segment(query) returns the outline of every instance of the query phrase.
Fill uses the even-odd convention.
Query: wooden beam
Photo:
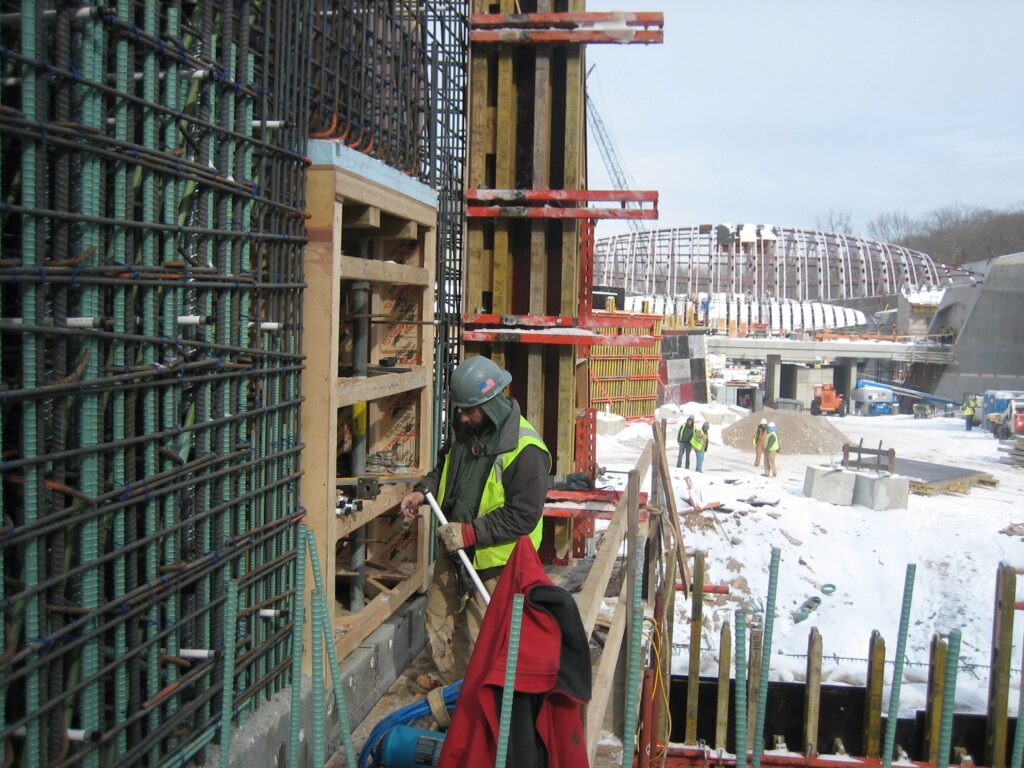
[[[419,225],[414,221],[399,218],[383,214],[381,218],[379,230],[374,236],[382,240],[416,241],[419,237],[420,229]]]
[[[396,395],[427,387],[431,380],[431,372],[422,366],[413,366],[409,373],[388,373],[363,379],[347,378],[337,378],[335,384],[337,401],[336,406],[340,408],[350,406],[357,403]]]
[[[597,744],[605,717],[609,701],[614,688],[614,679],[627,621],[626,592],[626,582],[623,580],[611,623],[599,661],[598,668],[593,681],[591,699],[587,707],[586,724],[586,739],[590,765],[594,764]]]
[[[592,632],[609,579],[625,534],[628,502],[624,495],[617,505],[611,522],[606,530],[594,561],[580,594],[578,602],[581,618],[585,632],[588,637]],[[640,476],[644,476],[650,467],[652,454],[652,441],[648,441],[635,466]]]
[[[380,229],[381,210],[377,206],[354,204],[345,204],[343,212],[343,227],[347,229]]]
[[[660,420],[655,420],[652,426],[655,437],[658,459],[656,466],[660,476],[666,499],[667,514],[673,531],[676,544],[676,557],[679,570],[683,577],[683,587],[684,597],[689,591],[691,577],[686,556],[676,497],[672,483],[667,453],[664,425]]]
[[[344,659],[357,648],[374,630],[380,626],[414,594],[419,590],[422,582],[421,571],[426,569],[426,562],[420,562],[416,571],[396,587],[378,595],[359,612],[334,620],[333,627],[337,636],[335,643],[338,659]]]
[[[360,280],[388,283],[427,286],[432,285],[433,281],[431,274],[432,270],[422,267],[413,266],[391,263],[383,261],[347,256],[340,256],[340,275],[342,279],[355,281]]]
[[[332,165],[317,165],[310,168],[309,174],[324,173],[331,175],[336,199],[344,204],[353,206],[364,205],[376,207],[392,216],[415,221],[424,227],[436,227],[437,217],[436,209],[433,205],[411,197],[375,181],[370,180],[351,171]]]

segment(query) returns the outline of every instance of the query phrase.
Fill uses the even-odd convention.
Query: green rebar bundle
[[[6,0],[0,16],[0,187],[0,360],[1,512],[0,745],[19,766],[184,763],[247,713],[290,682],[296,526],[299,520],[299,424],[307,110],[309,77],[313,0],[245,0],[91,3]],[[237,606],[224,597],[237,583]]]

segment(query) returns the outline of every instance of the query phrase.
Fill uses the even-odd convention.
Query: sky
[[[953,204],[1001,209],[1024,204],[1024,88],[1019,35],[1024,26],[1024,2],[1017,0],[709,0],[587,0],[587,11],[617,10],[660,11],[665,15],[664,45],[591,45],[587,48],[588,90],[638,188],[659,190],[660,219],[650,226],[677,226],[717,222],[752,222],[791,226],[824,224],[830,211],[847,213],[856,233],[867,234],[867,224],[881,213],[903,212],[915,218]],[[593,137],[588,156],[589,188],[606,189],[612,186]],[[628,231],[624,222],[600,222],[598,236]]]
[[[754,452],[722,444],[722,427],[713,422],[702,474],[675,467],[677,430],[686,414],[716,422],[729,412],[730,405],[685,403],[677,417],[668,405],[659,415],[668,417],[668,455],[673,489],[681,512],[689,512],[686,478],[694,484],[705,503],[718,500],[724,507],[683,518],[683,534],[686,551],[706,551],[707,583],[729,586],[729,595],[705,595],[702,674],[716,676],[720,625],[732,621],[737,607],[744,606],[749,624],[766,604],[772,547],[781,550],[769,679],[805,681],[808,634],[813,625],[821,632],[824,658],[821,678],[827,684],[864,685],[871,630],[879,630],[886,643],[886,660],[894,660],[908,564],[916,565],[899,710],[905,715],[925,707],[930,644],[934,632],[962,631],[961,664],[981,667],[958,675],[956,690],[957,711],[984,713],[986,708],[996,574],[1000,561],[1024,568],[1024,536],[1007,534],[1021,523],[1019,500],[1024,489],[1022,472],[999,462],[999,443],[981,429],[965,432],[961,418],[915,419],[912,415],[822,417],[851,441],[894,448],[897,456],[989,473],[999,481],[998,487],[975,486],[966,494],[909,495],[906,509],[873,510],[863,506],[840,506],[805,497],[803,484],[807,467],[836,461],[837,456],[797,455],[793,436],[781,425],[778,477],[766,478],[753,465]],[[608,434],[614,416],[599,415],[607,433],[597,435],[597,463],[613,471],[600,481],[621,489],[652,433],[649,420],[633,420],[617,435]],[[686,673],[689,603],[677,596],[672,668],[677,675]],[[1009,708],[1014,713],[1020,697],[1020,618],[1014,640]],[[812,596],[821,600],[805,621],[794,613]],[[1016,600],[1024,599],[1024,579],[1017,578]],[[753,506],[751,498],[778,503],[773,506]],[[837,587],[831,595],[821,589],[826,583]],[[640,488],[651,488],[649,472]],[[891,682],[892,664],[886,666],[887,683]]]

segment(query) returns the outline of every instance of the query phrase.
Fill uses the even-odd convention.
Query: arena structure
[[[927,254],[897,245],[852,235],[817,230],[759,224],[710,224],[658,229],[598,238],[595,243],[595,282],[624,289],[628,295],[694,297],[721,294],[741,295],[766,299],[827,302],[889,295],[944,285],[955,270],[935,263]]]

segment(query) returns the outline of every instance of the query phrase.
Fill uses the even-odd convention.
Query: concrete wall
[[[993,259],[984,281],[972,287],[948,289],[934,323],[943,323],[947,315],[944,311],[947,307],[952,311],[958,303],[967,316],[954,344],[955,362],[947,366],[937,386],[936,395],[958,400],[966,393],[978,393],[990,389],[1024,389],[1024,252]]]
[[[795,391],[794,398],[804,403],[808,408],[814,396],[813,386],[833,383],[834,376],[832,367],[825,367],[821,368],[795,368]]]

